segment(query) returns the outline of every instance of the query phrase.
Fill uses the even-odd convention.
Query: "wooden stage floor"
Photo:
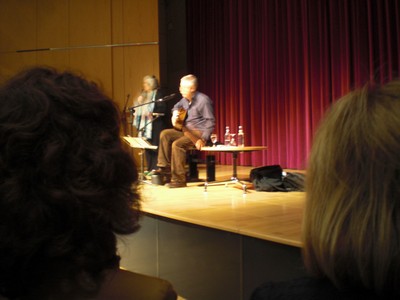
[[[301,247],[301,228],[305,197],[305,192],[259,192],[250,189],[245,195],[240,188],[234,188],[233,185],[226,186],[209,186],[207,192],[197,183],[189,183],[187,188],[171,189],[161,186],[143,184],[142,189],[143,200],[142,208],[145,213],[230,232],[297,247]],[[216,165],[216,172],[217,180],[229,179],[232,173],[232,166]],[[248,179],[251,167],[242,167],[238,166],[238,175],[239,179]],[[205,165],[199,165],[199,178],[205,178]]]

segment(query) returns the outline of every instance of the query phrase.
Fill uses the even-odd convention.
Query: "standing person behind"
[[[148,105],[144,105],[136,108],[133,124],[140,131],[137,136],[145,138],[151,145],[159,146],[160,136],[161,131],[166,128],[165,116],[160,116],[152,122],[153,118],[155,118],[154,113],[161,113],[165,114],[166,110],[166,102],[159,102],[151,103],[151,102],[161,98],[163,96],[159,88],[158,79],[154,76],[145,76],[143,79],[143,90],[141,94],[137,99],[134,104],[135,105],[149,103]],[[157,169],[157,162],[158,150],[147,149],[145,153],[146,157],[148,173]]]
[[[344,97],[335,104],[325,119],[316,136],[311,153],[307,174],[307,195],[303,229],[303,254],[306,267],[314,277],[299,279],[283,283],[269,283],[257,289],[251,300],[281,299],[348,299],[400,299],[400,81],[395,81],[382,86],[367,86]]]
[[[140,197],[137,187],[138,175],[134,161],[121,145],[119,112],[114,104],[95,84],[69,72],[61,73],[49,68],[33,68],[14,77],[0,89],[0,299],[39,300],[73,300],[77,299],[106,300],[112,299],[131,300],[159,300],[176,299],[176,295],[169,283],[161,280],[119,269],[120,258],[117,253],[117,234],[123,235],[133,233],[139,229],[140,207]]]
[[[185,166],[187,149],[194,146],[199,150],[205,145],[214,129],[215,123],[213,104],[210,98],[206,95],[197,91],[198,83],[197,78],[193,75],[187,75],[181,78],[180,85],[180,92],[183,98],[172,108],[172,124],[175,128],[181,121],[182,130],[172,129],[167,129],[161,132],[158,156],[158,169],[156,174],[166,177],[168,182],[172,180],[167,186],[171,188],[186,187],[186,175]],[[180,120],[178,114],[183,111],[186,112],[186,117]]]

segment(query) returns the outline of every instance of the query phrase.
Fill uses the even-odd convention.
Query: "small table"
[[[243,191],[245,194],[247,190],[247,185],[243,182],[238,179],[237,174],[237,161],[238,155],[239,153],[265,150],[268,148],[265,146],[242,146],[244,147],[236,146],[229,146],[219,145],[215,147],[203,147],[202,146],[201,151],[213,152],[220,152],[231,153],[233,157],[233,172],[230,181],[224,182],[221,183],[230,184],[234,184],[238,183],[242,185]],[[207,187],[209,186],[208,182],[206,181],[204,185],[204,190],[207,191]],[[222,182],[218,183],[216,184],[222,184],[220,183]]]

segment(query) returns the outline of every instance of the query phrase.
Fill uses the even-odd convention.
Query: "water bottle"
[[[240,147],[244,147],[245,145],[244,134],[242,126],[239,126],[237,138],[237,145]]]
[[[226,126],[226,129],[224,137],[224,144],[225,146],[229,146],[230,144],[231,135],[230,134],[229,126]]]

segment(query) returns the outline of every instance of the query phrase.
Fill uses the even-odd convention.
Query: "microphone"
[[[163,113],[152,113],[153,118],[154,117],[158,117],[165,116],[165,114]]]
[[[176,97],[177,95],[178,94],[175,93],[171,94],[162,98],[158,99],[148,103],[145,103],[140,105],[129,107],[128,110],[131,111],[135,109],[137,107],[144,105],[149,104],[153,102],[161,102],[168,101]]]
[[[156,102],[161,102],[170,100],[176,97],[177,95],[178,94],[175,93],[171,94],[162,98],[156,100]]]

